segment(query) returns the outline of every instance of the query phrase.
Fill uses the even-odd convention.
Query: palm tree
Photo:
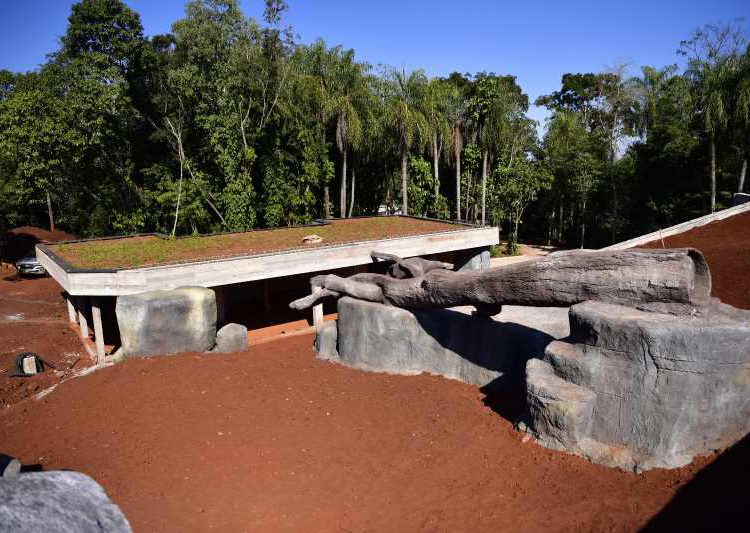
[[[696,31],[691,38],[680,43],[679,53],[689,58],[688,69],[685,76],[692,81],[695,97],[695,111],[708,138],[709,144],[711,195],[710,204],[711,212],[715,212],[716,196],[716,138],[726,130],[730,116],[731,90],[728,90],[733,71],[738,67],[739,50],[746,45],[746,40],[738,23],[719,26],[708,25]]]
[[[312,82],[314,87],[317,104],[317,118],[321,143],[326,145],[326,129],[330,119],[332,91],[333,74],[332,70],[333,62],[332,58],[340,54],[340,47],[336,47],[329,50],[321,38],[308,47],[299,47],[302,54],[303,70]],[[326,180],[323,184],[323,202],[324,218],[330,218],[330,194],[329,185]]]
[[[634,128],[643,140],[647,140],[649,131],[655,119],[657,102],[665,90],[669,81],[677,70],[677,65],[672,65],[659,69],[648,66],[642,67],[642,77],[632,77],[626,84],[635,94],[636,108],[634,120]]]
[[[456,221],[461,221],[461,154],[463,147],[463,132],[466,120],[466,113],[467,107],[466,102],[461,91],[456,85],[449,83],[445,101],[446,103],[445,113],[451,132],[450,138],[453,150],[446,155],[453,159],[455,164],[456,216]]]
[[[427,78],[422,70],[413,71],[407,74],[404,70],[392,70],[390,81],[389,108],[389,117],[391,126],[396,134],[401,165],[402,209],[404,215],[408,215],[408,152],[424,135],[427,131],[427,125],[422,109]]]
[[[362,141],[362,122],[360,116],[359,106],[364,97],[365,86],[364,81],[364,71],[367,66],[354,61],[354,50],[349,50],[337,57],[335,79],[335,95],[329,102],[329,113],[335,117],[335,131],[336,145],[342,157],[339,216],[344,219],[347,215],[347,170],[348,154],[350,149],[358,149]]]
[[[429,140],[428,150],[433,162],[433,174],[435,179],[434,190],[435,199],[439,198],[440,190],[439,163],[440,158],[443,153],[445,140],[450,139],[452,134],[452,129],[446,113],[446,100],[449,90],[445,81],[439,78],[430,79],[427,89],[424,108]]]

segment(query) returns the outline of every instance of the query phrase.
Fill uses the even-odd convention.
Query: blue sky
[[[742,17],[750,18],[750,0],[693,0],[671,1],[654,0],[606,1],[527,1],[475,0],[470,2],[453,0],[289,0],[290,10],[287,19],[305,43],[322,36],[329,44],[340,44],[355,49],[359,58],[374,64],[381,63],[409,69],[422,68],[431,76],[448,74],[453,71],[468,72],[486,71],[516,75],[522,88],[532,99],[558,89],[562,73],[600,71],[623,62],[629,63],[634,74],[642,64],[661,66],[679,61],[676,51],[680,41],[700,25],[728,21]],[[0,0],[0,67],[16,71],[34,69],[45,60],[45,55],[56,49],[59,36],[64,33],[71,0]],[[171,23],[184,14],[184,0],[126,0],[127,4],[140,13],[146,33],[150,35],[169,31]],[[247,15],[258,17],[262,14],[263,0],[240,0]],[[538,120],[545,116],[543,110],[532,109],[531,115]]]

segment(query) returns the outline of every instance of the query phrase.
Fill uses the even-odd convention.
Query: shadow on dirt
[[[744,530],[750,501],[750,495],[747,490],[747,479],[750,472],[750,433],[736,444],[722,453],[719,457],[701,471],[696,476],[677,492],[674,498],[641,530],[646,532],[669,531],[721,531]]]

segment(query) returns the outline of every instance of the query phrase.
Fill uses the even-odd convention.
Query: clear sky
[[[422,68],[431,76],[448,74],[453,71],[470,72],[486,71],[517,76],[520,85],[532,100],[559,88],[561,74],[568,72],[597,72],[623,62],[629,63],[633,74],[642,65],[662,66],[680,61],[675,52],[680,42],[699,26],[708,23],[726,22],[743,17],[750,18],[750,0],[659,0],[599,1],[408,0],[289,0],[290,8],[287,19],[305,43],[322,36],[329,44],[340,44],[355,49],[359,58],[375,65],[381,63],[409,69]],[[0,68],[19,71],[34,69],[45,60],[45,55],[56,49],[59,36],[64,33],[71,0],[0,0]],[[151,35],[169,31],[171,23],[184,14],[184,0],[126,0],[127,4],[140,13],[146,34]],[[263,0],[240,0],[245,13],[258,18],[262,14]],[[532,109],[531,116],[540,120],[544,115],[542,110]]]

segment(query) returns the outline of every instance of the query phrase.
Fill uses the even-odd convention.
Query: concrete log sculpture
[[[638,471],[656,467],[672,468],[686,464],[694,457],[730,445],[750,431],[750,311],[736,309],[710,297],[712,279],[704,256],[695,249],[637,250],[568,252],[480,272],[452,272],[447,264],[375,254],[373,258],[392,262],[386,274],[359,274],[346,278],[330,275],[313,278],[313,285],[322,288],[290,305],[296,309],[306,308],[326,298],[354,297],[339,300],[339,323],[330,323],[319,330],[318,355],[362,369],[406,373],[431,372],[484,386],[490,384],[525,385],[526,411],[518,426],[544,446],[577,454],[601,464]],[[569,334],[539,337],[539,344],[529,343],[539,331],[510,327],[512,323],[448,315],[455,312],[434,309],[472,305],[482,315],[496,315],[503,306],[569,307]]]
[[[406,308],[443,308],[468,305],[475,306],[480,314],[493,315],[499,313],[502,305],[545,306],[568,306],[591,300],[627,305],[658,307],[663,310],[668,307],[675,312],[690,312],[693,306],[707,303],[710,299],[711,280],[707,264],[702,254],[695,249],[671,249],[667,250],[583,251],[566,252],[480,272],[452,272],[449,264],[415,258],[403,259],[373,252],[373,258],[393,261],[389,274],[362,273],[345,278],[334,275],[312,277],[311,284],[323,289],[289,304],[294,309],[305,309],[331,298],[346,296]]]

